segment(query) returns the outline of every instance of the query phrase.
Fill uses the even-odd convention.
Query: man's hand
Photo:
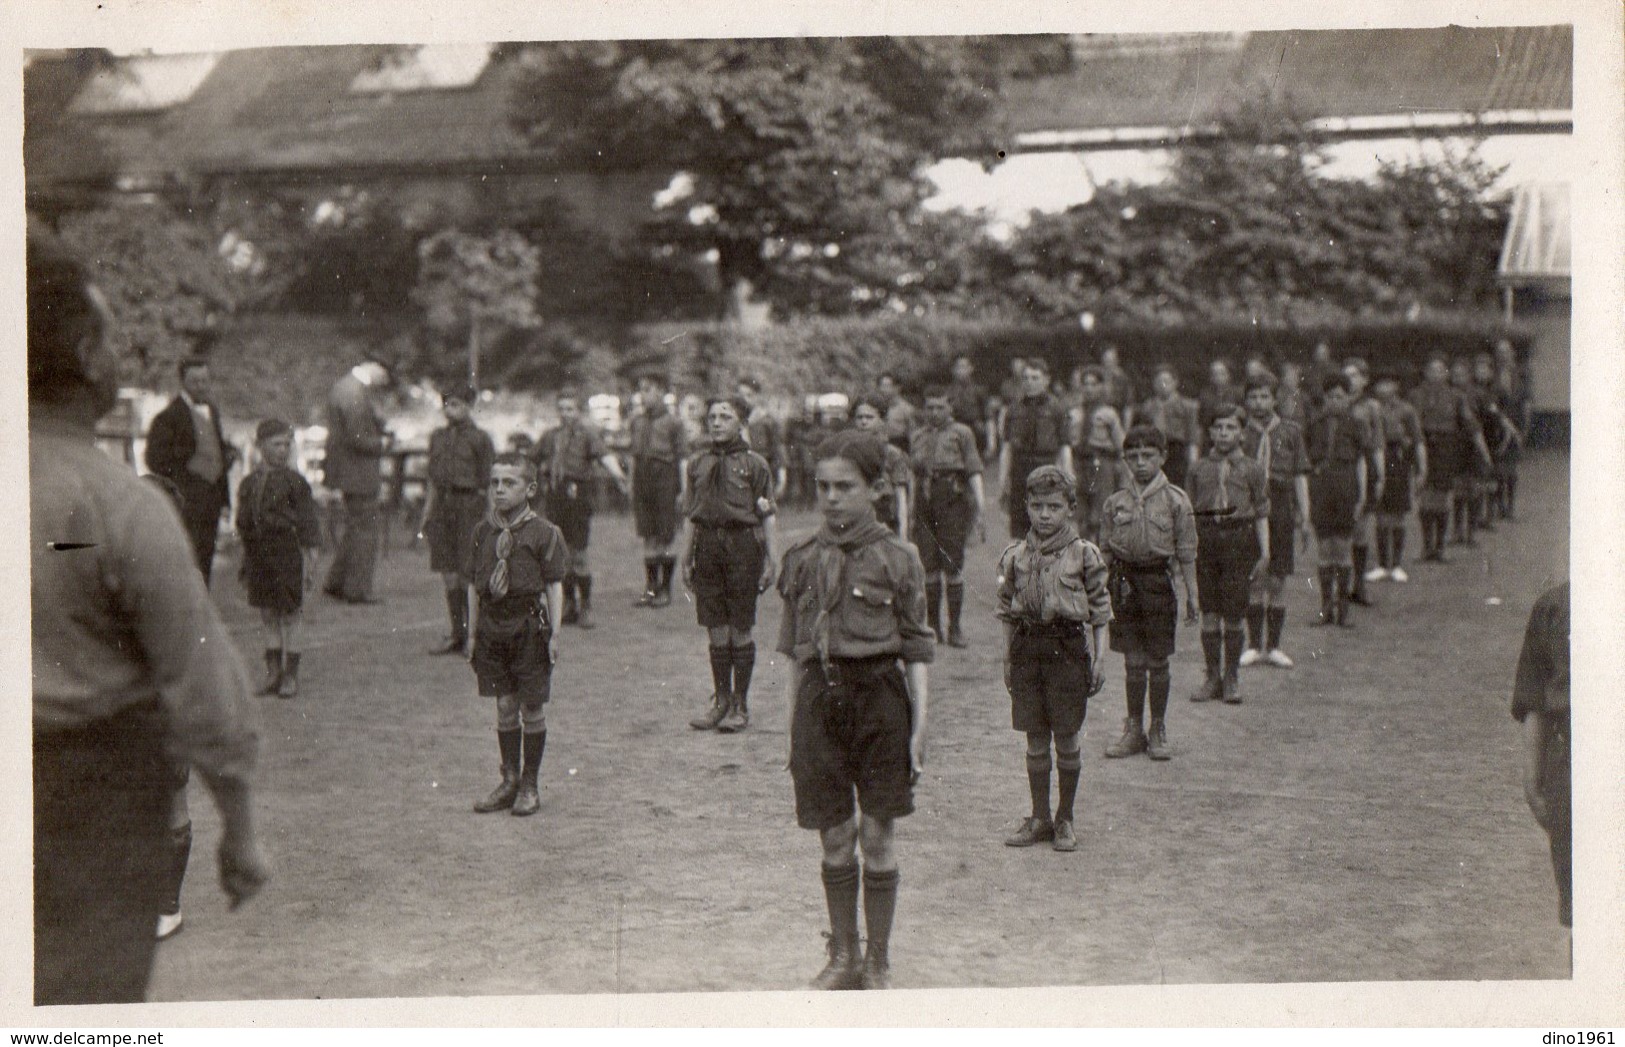
[[[1270,565],[1270,556],[1267,554],[1261,556],[1257,562],[1253,565],[1249,575],[1249,580],[1255,580],[1263,578],[1267,575]]]
[[[762,572],[758,581],[758,593],[764,593],[771,588],[776,576],[776,566],[771,557],[764,557]]]
[[[911,764],[910,785],[917,784],[922,776],[925,762],[926,746],[923,730],[915,730],[911,735],[909,744],[910,766]]]
[[[1192,594],[1187,593],[1186,600],[1186,609],[1184,618],[1185,624],[1192,625],[1199,623],[1200,619],[1200,609],[1196,597]]]
[[[685,589],[693,591],[693,564],[691,551],[685,551],[680,560],[680,571]]]
[[[1105,682],[1105,668],[1103,659],[1095,658],[1092,662],[1090,684],[1086,697],[1093,697],[1103,689]]]
[[[254,836],[234,840],[229,837],[222,841],[218,854],[221,885],[229,900],[229,906],[233,911],[256,895],[270,877],[269,865]]]
[[[559,660],[561,649],[559,631],[553,631],[549,636],[547,647],[550,666],[557,666]]]

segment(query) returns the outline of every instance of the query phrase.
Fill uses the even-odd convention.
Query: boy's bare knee
[[[863,853],[865,867],[872,871],[887,871],[896,868],[894,844],[895,834],[893,820],[876,818],[864,815],[860,819],[859,837]]]
[[[1027,754],[1032,755],[1048,754],[1049,750],[1051,734],[1046,731],[1041,732],[1027,732]]]
[[[840,825],[821,831],[820,838],[823,851],[823,865],[833,868],[839,868],[853,864],[856,859],[856,852],[859,834],[859,818],[855,816]]]

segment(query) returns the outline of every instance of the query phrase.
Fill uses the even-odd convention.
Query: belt
[[[1219,518],[1197,514],[1197,523],[1199,528],[1232,529],[1238,529],[1250,526],[1254,522],[1252,518]]]
[[[1114,566],[1119,570],[1126,573],[1166,573],[1168,566],[1166,558],[1157,560],[1140,562],[1120,561],[1115,562]]]
[[[894,668],[900,656],[897,652],[877,655],[861,657],[849,657],[831,656],[821,667],[827,685],[836,686],[847,680],[870,677]],[[820,666],[815,658],[811,665]]]
[[[1039,637],[1065,637],[1083,635],[1087,623],[1068,619],[1054,619],[1046,622],[1027,619],[1019,619],[1014,623],[1017,635]]]
[[[694,520],[693,523],[696,528],[702,528],[710,530],[752,530],[760,525],[756,522],[726,521],[722,522],[716,522],[704,520]]]

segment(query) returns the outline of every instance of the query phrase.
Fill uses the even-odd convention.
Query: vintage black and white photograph
[[[1576,20],[1515,18],[1499,23],[1159,31],[709,33],[173,47],[137,38],[22,53],[32,737],[32,1004],[58,1004],[1392,982],[1570,982],[1577,939],[1618,916],[1574,901],[1570,705],[1571,318],[1586,225],[1573,200],[1590,161],[1576,138]]]

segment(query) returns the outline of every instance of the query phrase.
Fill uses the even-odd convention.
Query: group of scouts
[[[996,614],[1003,626],[1013,727],[1024,734],[1032,810],[1005,844],[1075,850],[1073,810],[1082,765],[1081,732],[1088,699],[1104,685],[1103,640],[1123,656],[1127,718],[1107,757],[1171,758],[1165,727],[1181,584],[1188,622],[1199,620],[1207,674],[1191,700],[1241,703],[1238,668],[1263,662],[1286,668],[1283,590],[1299,539],[1315,533],[1322,601],[1317,624],[1346,626],[1366,581],[1403,580],[1405,517],[1419,503],[1427,558],[1441,559],[1449,520],[1466,543],[1494,506],[1510,517],[1516,479],[1503,469],[1494,488],[1482,482],[1522,444],[1513,404],[1496,392],[1494,359],[1480,384],[1454,382],[1444,359],[1429,360],[1425,381],[1404,400],[1390,375],[1371,390],[1364,361],[1319,362],[1313,397],[1252,364],[1239,387],[1220,362],[1199,399],[1181,397],[1173,368],[1158,367],[1149,399],[1134,404],[1115,358],[1079,372],[1073,404],[1055,393],[1043,360],[1020,361],[1018,387],[992,403],[949,385],[930,386],[916,411],[885,385],[852,401],[851,427],[828,433],[810,458],[821,529],[777,555],[775,517],[786,486],[782,430],[756,405],[753,381],[706,404],[703,446],[693,449],[658,377],[642,378],[626,473],[569,391],[558,397],[559,424],[525,453],[500,453],[471,419],[472,389],[444,395],[446,426],[432,435],[424,531],[445,589],[451,633],[436,653],[468,653],[481,695],[496,698],[501,782],[474,810],[535,814],[551,675],[560,648],[555,624],[592,628],[592,577],[587,558],[596,470],[603,469],[630,498],[646,567],[639,607],[667,607],[679,566],[707,635],[713,692],[692,728],[730,734],[748,727],[757,598],[776,582],[785,607],[776,649],[789,657],[790,757],[799,825],[821,833],[830,955],[817,988],[880,988],[889,984],[888,944],[898,880],[893,821],[909,813],[924,754],[928,667],[939,644],[963,648],[964,555],[984,513],[983,456],[998,441],[1000,494],[1014,542],[999,557]],[[307,485],[287,466],[287,426],[266,422],[259,431],[262,466],[243,482],[245,577],[267,628],[267,689],[291,694],[299,593],[308,586],[315,535]],[[998,420],[981,432],[955,419],[955,399]],[[1050,808],[1051,769],[1060,772],[1057,805]],[[1364,570],[1374,533],[1379,565]]]

